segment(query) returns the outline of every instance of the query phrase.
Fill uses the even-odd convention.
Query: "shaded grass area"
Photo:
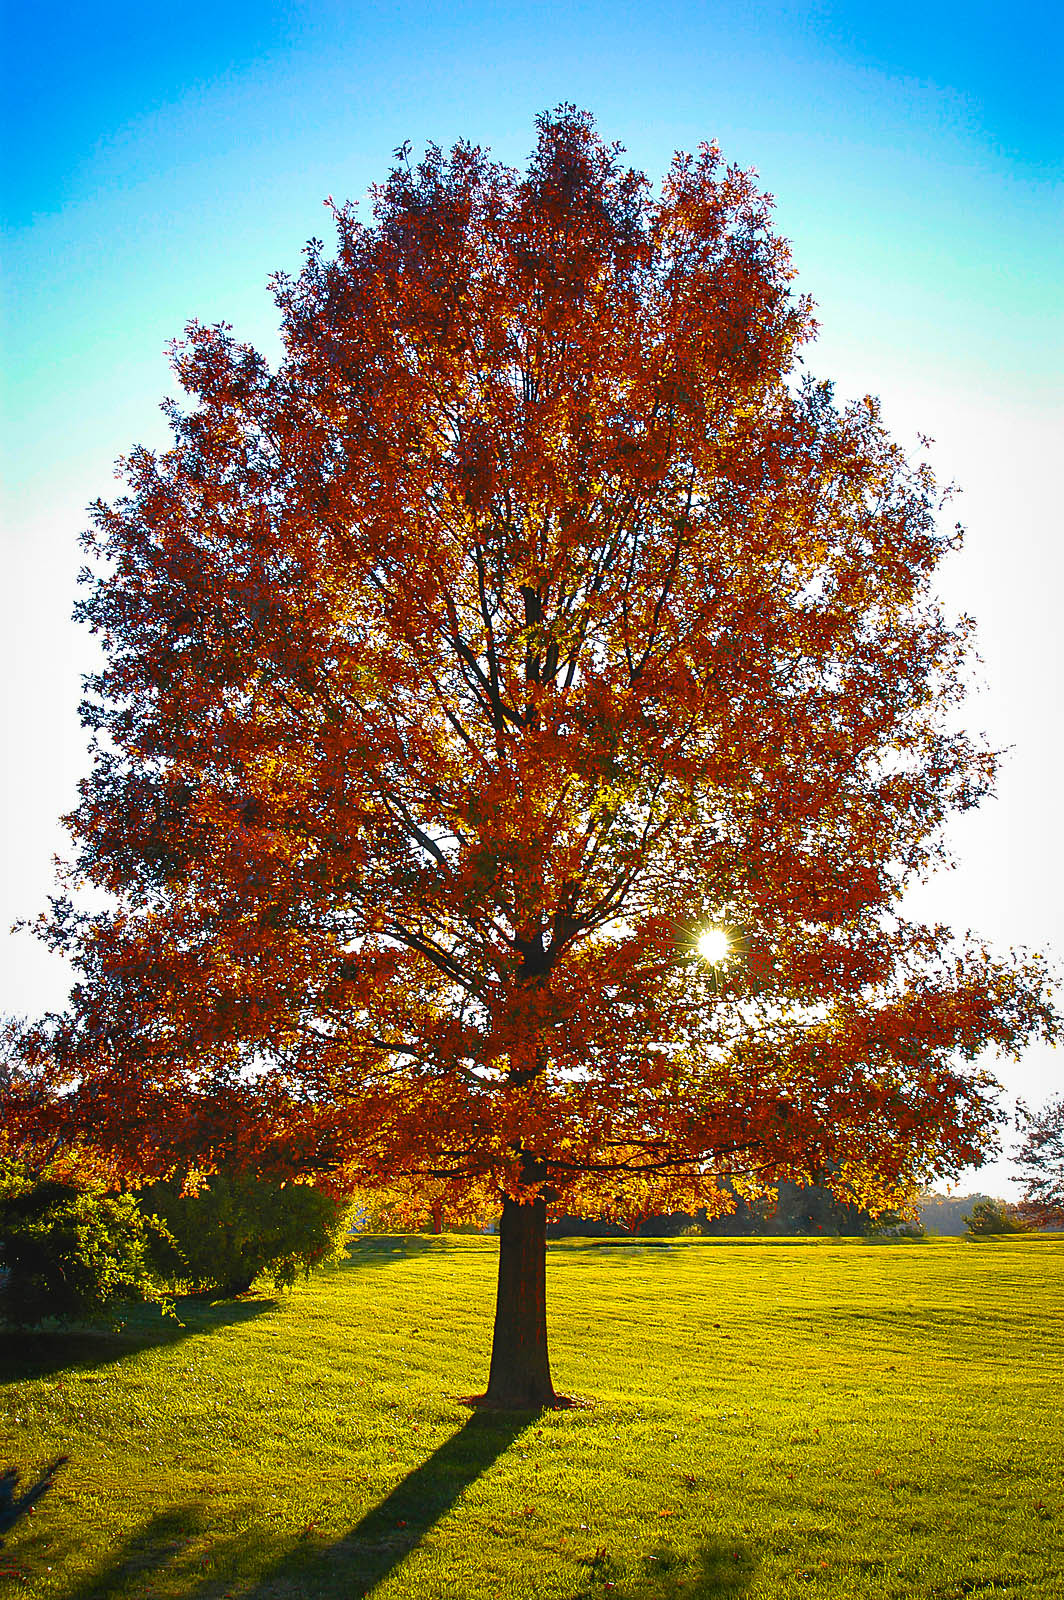
[[[861,1241],[678,1240],[669,1244],[558,1240],[547,1258],[555,1383],[594,1402],[591,1409],[510,1416],[468,1412],[457,1397],[484,1386],[498,1245],[485,1237],[362,1239],[344,1268],[320,1274],[281,1301],[179,1302],[179,1323],[145,1310],[119,1333],[0,1338],[0,1457],[27,1474],[62,1452],[72,1458],[55,1488],[0,1548],[0,1581],[20,1600],[319,1600],[541,1597],[545,1600],[666,1600],[923,1597],[932,1600],[1064,1597],[1064,1239],[1028,1238],[887,1245]]]

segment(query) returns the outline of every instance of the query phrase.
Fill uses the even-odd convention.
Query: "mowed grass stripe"
[[[589,1400],[592,1408],[511,1419],[470,1414],[458,1397],[484,1387],[498,1250],[492,1238],[362,1239],[345,1268],[317,1276],[280,1302],[260,1297],[208,1308],[182,1301],[183,1327],[143,1314],[119,1336],[71,1334],[1,1341],[0,1453],[26,1473],[62,1451],[72,1459],[56,1488],[0,1549],[0,1573],[12,1593],[50,1600],[339,1600],[370,1593],[384,1600],[708,1596],[969,1597],[1064,1598],[1064,1238],[884,1245],[859,1241],[559,1241],[548,1258],[552,1351],[556,1385]]]

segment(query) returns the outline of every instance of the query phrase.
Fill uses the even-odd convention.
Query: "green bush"
[[[352,1206],[306,1183],[280,1181],[244,1172],[219,1171],[202,1180],[194,1192],[184,1193],[177,1182],[157,1182],[140,1193],[142,1208],[164,1225],[155,1254],[156,1267],[167,1280],[196,1292],[219,1292],[228,1296],[245,1292],[260,1273],[269,1271],[278,1289],[291,1286],[299,1272],[308,1275],[313,1266],[341,1257]]]
[[[963,1219],[971,1235],[978,1236],[997,1235],[1027,1231],[1026,1225],[1016,1213],[1014,1208],[999,1200],[993,1199],[983,1199],[976,1202],[971,1211]]]
[[[165,1300],[164,1290],[152,1261],[152,1247],[156,1240],[156,1227],[144,1218],[133,1195],[108,1193],[101,1184],[36,1170],[21,1162],[0,1158],[0,1319],[16,1326],[31,1326],[50,1319],[69,1321],[112,1315],[118,1306],[131,1300]]]

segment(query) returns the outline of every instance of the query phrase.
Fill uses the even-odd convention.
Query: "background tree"
[[[695,1182],[710,1205],[727,1175],[768,1182],[832,1168],[834,1189],[874,1208],[898,1185],[978,1159],[992,1122],[989,1078],[964,1063],[1053,1027],[1039,971],[902,917],[901,889],[941,859],[941,823],[987,792],[993,757],[954,728],[969,626],[943,617],[930,584],[955,535],[937,530],[933,477],[889,440],[871,398],[841,409],[795,366],[814,325],[756,184],[708,147],[676,157],[659,197],[580,112],[545,116],[525,175],[464,144],[397,166],[373,196],[373,224],[340,207],[335,260],[314,242],[300,276],[276,280],[285,351],[276,371],[223,327],[191,326],[174,362],[192,408],[171,407],[173,448],[129,454],[125,498],[96,507],[81,613],[106,656],[83,707],[97,744],[76,814],[73,876],[112,897],[103,912],[58,900],[44,930],[79,966],[71,1013],[40,1029],[30,1054],[69,1089],[62,1111],[144,1171],[166,1163],[167,1126],[193,1101],[257,1109],[294,1162],[349,1165],[363,1183],[427,1179],[434,1192],[492,1185],[501,1202],[499,1287],[487,1402],[504,1407],[551,1403],[544,1279],[546,1209],[669,1174]],[[695,940],[711,924],[731,940],[712,966],[696,957]]]
[[[961,1195],[946,1195],[928,1191],[917,1196],[917,1211],[920,1223],[931,1235],[959,1236],[966,1233],[965,1214],[971,1212],[977,1202],[990,1200],[994,1198],[982,1192],[973,1192]]]
[[[963,1218],[969,1233],[974,1236],[987,1236],[1026,1232],[1026,1224],[1019,1214],[1017,1208],[998,1198],[989,1198],[976,1201],[970,1212]]]
[[[1020,1169],[1025,1185],[1023,1197],[1018,1209],[1026,1222],[1036,1227],[1056,1229],[1064,1228],[1064,1095],[1048,1101],[1041,1109],[1033,1111],[1021,1103],[1017,1109],[1017,1119],[1023,1133],[1022,1144],[1012,1152],[1012,1159]]]
[[[790,1235],[866,1235],[872,1233],[879,1219],[854,1203],[838,1198],[825,1184],[800,1184],[786,1182],[779,1184],[774,1206],[770,1210],[765,1231]],[[896,1211],[881,1213],[881,1220],[886,1225],[891,1225],[901,1220]]]

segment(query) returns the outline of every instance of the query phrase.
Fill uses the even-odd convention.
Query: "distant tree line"
[[[960,1236],[968,1232],[966,1219],[977,1205],[1002,1203],[988,1194],[979,1191],[962,1195],[946,1195],[930,1193],[921,1196],[918,1203],[918,1215],[923,1228],[930,1233],[948,1236]]]
[[[1064,1226],[1059,1211],[1051,1216],[1025,1199],[1018,1206],[980,1191],[952,1196],[926,1192],[917,1199],[915,1220],[892,1211],[875,1216],[856,1205],[839,1200],[827,1187],[783,1182],[776,1193],[750,1201],[736,1194],[734,1212],[710,1217],[705,1210],[633,1217],[615,1221],[565,1216],[548,1225],[548,1237],[582,1236],[603,1237],[633,1236],[668,1237],[694,1232],[709,1237],[748,1236],[792,1236],[861,1237],[889,1233],[924,1233],[949,1236],[1014,1232],[1030,1228]]]
[[[905,1225],[899,1213],[891,1212],[875,1217],[857,1205],[841,1200],[826,1187],[813,1184],[806,1185],[781,1181],[775,1192],[752,1200],[733,1192],[735,1210],[723,1215],[709,1216],[704,1209],[691,1212],[676,1211],[665,1215],[632,1216],[618,1221],[565,1216],[548,1225],[548,1237],[580,1236],[611,1237],[634,1235],[645,1237],[667,1237],[696,1232],[707,1237],[783,1235],[864,1236]]]

